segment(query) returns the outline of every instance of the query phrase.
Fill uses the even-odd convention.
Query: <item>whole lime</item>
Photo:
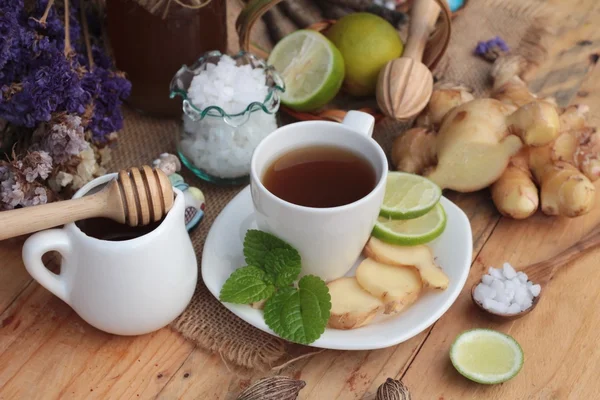
[[[341,88],[344,77],[344,63],[342,55],[336,47],[323,34],[310,30],[298,30],[288,35],[276,44],[269,57],[268,64],[272,65],[279,72],[285,83],[285,91],[281,96],[282,103],[288,107],[297,111],[311,111],[320,108],[332,100]]]
[[[337,21],[328,31],[326,35],[340,51],[344,60],[345,68],[345,74],[344,87],[345,91],[354,96],[362,96],[373,95],[375,92],[378,74],[382,67],[389,61],[402,55],[404,46],[395,28],[388,22],[382,18],[372,14],[363,12],[348,14]]]

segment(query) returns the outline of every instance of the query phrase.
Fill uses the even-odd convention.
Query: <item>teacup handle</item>
[[[345,116],[341,123],[346,126],[350,129],[357,132],[369,137],[372,137],[375,122],[375,118],[371,115],[367,113],[353,110],[354,111],[348,111]]]
[[[67,264],[62,262],[60,274],[56,274],[47,269],[42,260],[42,256],[49,251],[58,251],[64,259],[71,255],[71,243],[67,234],[61,229],[52,229],[39,232],[29,237],[24,244],[22,252],[23,261],[28,272],[37,282],[69,305],[67,284],[64,278],[65,271],[62,268]]]

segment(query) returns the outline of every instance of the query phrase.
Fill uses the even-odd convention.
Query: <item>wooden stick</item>
[[[285,35],[281,27],[277,24],[278,16],[278,11],[275,7],[265,12],[262,17],[265,23],[270,39],[274,45],[280,41]]]
[[[397,28],[408,22],[408,16],[403,12],[392,10],[382,6],[374,4],[369,0],[318,0],[316,1],[322,10],[324,17],[330,19],[338,19],[354,11],[367,12],[382,17]]]
[[[308,14],[305,9],[302,5],[298,3],[298,0],[285,0],[278,4],[278,6],[282,12],[300,28],[303,29],[315,22]]]
[[[40,24],[45,24],[50,10],[54,2],[54,0],[49,0],[47,4],[46,8],[42,16],[39,21]]]
[[[352,10],[333,3],[328,0],[318,0],[317,3],[320,8],[321,8],[323,15],[326,19],[339,19],[352,12]]]
[[[89,70],[91,71],[94,65],[92,50],[90,39],[88,26],[87,19],[84,6],[86,1],[81,0],[80,5],[81,18],[84,41],[86,47],[87,55],[89,66]]]
[[[356,10],[364,10],[373,4],[373,0],[324,0],[326,1],[320,0],[323,2],[327,2],[335,4],[339,6],[348,8]]]
[[[71,52],[72,50],[70,43],[70,23],[69,19],[70,15],[69,8],[69,0],[65,0],[64,3],[65,10],[64,15],[65,22],[64,25],[65,33],[64,50],[64,54],[66,58]]]

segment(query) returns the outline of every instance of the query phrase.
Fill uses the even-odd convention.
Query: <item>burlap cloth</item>
[[[488,86],[488,76],[491,64],[471,54],[478,40],[488,40],[496,36],[502,37],[513,50],[526,56],[534,65],[543,59],[544,49],[541,41],[545,34],[544,27],[551,25],[547,19],[550,10],[539,0],[470,0],[467,7],[453,20],[453,34],[443,69],[435,72],[445,80],[464,82],[481,95]],[[195,294],[189,306],[179,318],[172,323],[172,328],[201,348],[211,352],[218,352],[226,363],[239,367],[262,370],[281,364],[294,355],[311,350],[306,347],[290,344],[255,328],[238,318],[213,297],[199,277]],[[118,146],[113,153],[112,169],[125,168],[149,163],[163,152],[175,152],[175,143],[178,127],[178,121],[150,118],[125,107],[125,125],[119,136]],[[191,185],[199,187],[205,193],[207,201],[205,219],[190,235],[200,262],[205,238],[215,218],[223,208],[243,187],[217,187],[203,182],[184,169],[181,174]],[[385,119],[376,128],[374,137],[388,153],[391,141],[402,132],[403,126]],[[230,1],[230,21],[232,26],[240,5]],[[235,43],[234,32],[230,28],[230,43]],[[236,44],[231,45],[233,52]]]

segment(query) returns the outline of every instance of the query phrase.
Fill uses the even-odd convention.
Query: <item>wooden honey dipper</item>
[[[127,224],[133,227],[144,225],[161,220],[172,207],[174,200],[174,194],[172,186],[166,174],[158,169],[153,169],[144,165],[141,169],[135,168],[120,171],[117,178],[111,181],[99,192],[80,198],[8,211],[0,212],[0,240],[22,235],[54,227],[79,220],[97,217],[109,218],[123,224]]]

